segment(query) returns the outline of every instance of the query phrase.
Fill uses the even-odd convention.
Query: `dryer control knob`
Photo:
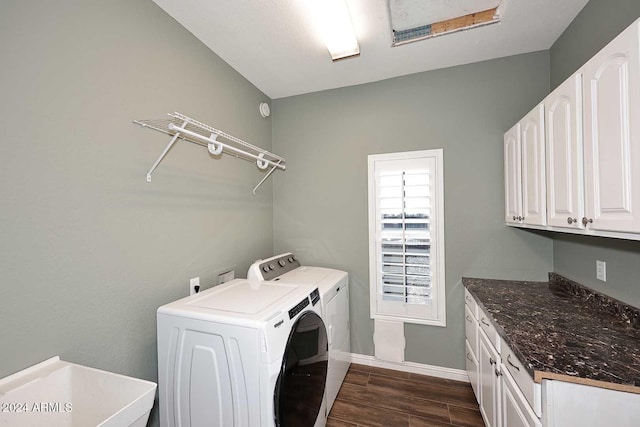
[[[288,258],[288,262],[291,263],[293,262],[293,257],[291,256],[289,257]]]
[[[265,272],[268,272],[269,270],[268,266],[264,265],[266,266],[263,266],[262,270]]]
[[[274,270],[275,268],[274,264],[270,264],[269,266],[269,270]]]
[[[281,267],[284,267],[286,264],[287,263],[283,260],[279,260],[278,263]]]

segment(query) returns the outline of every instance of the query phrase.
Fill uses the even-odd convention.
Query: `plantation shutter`
[[[369,194],[375,198],[370,215],[373,243],[371,272],[375,274],[375,291],[375,305],[372,309],[372,317],[394,319],[400,318],[417,320],[417,323],[428,323],[439,318],[439,306],[437,298],[444,298],[444,291],[438,289],[438,254],[433,247],[438,242],[433,229],[437,222],[436,173],[440,172],[436,167],[436,157],[423,155],[416,158],[393,159],[373,161],[374,191]]]
[[[379,221],[381,269],[380,274],[380,290],[382,298],[389,301],[397,301],[414,304],[431,304],[430,236],[429,232],[430,210],[429,171],[417,169],[381,172],[379,182],[379,204],[380,208]]]

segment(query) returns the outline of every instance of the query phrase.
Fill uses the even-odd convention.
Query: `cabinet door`
[[[496,370],[499,365],[499,357],[497,352],[488,339],[483,330],[479,331],[478,361],[479,367],[480,411],[487,427],[498,427],[500,414],[500,382]]]
[[[519,223],[522,215],[522,197],[521,190],[522,186],[521,177],[520,131],[520,124],[517,124],[504,135],[504,155],[505,187],[505,219],[507,223]]]
[[[479,374],[479,368],[476,356],[470,346],[468,340],[467,340],[465,344],[466,350],[466,369],[469,379],[471,385],[477,400],[480,404]]]
[[[523,223],[533,225],[546,225],[545,145],[544,103],[535,108],[520,121],[521,130],[522,209]]]
[[[501,420],[503,426],[508,427],[541,427],[541,423],[529,405],[525,397],[519,389],[506,367],[502,364],[502,392],[501,403],[502,407]]]
[[[588,229],[627,232],[640,232],[640,62],[639,23],[636,22],[591,59],[583,68],[585,103],[585,179],[586,219]]]
[[[584,228],[581,220],[584,215],[583,156],[582,109],[582,74],[576,74],[567,80],[550,94],[544,101],[546,115],[547,197],[548,225],[553,226],[579,229]]]
[[[477,354],[478,340],[478,332],[479,328],[478,326],[478,322],[467,305],[465,303],[465,332],[466,338],[475,356]]]

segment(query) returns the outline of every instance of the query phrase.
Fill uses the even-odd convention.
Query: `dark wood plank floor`
[[[441,427],[446,426],[485,427],[477,403],[470,384],[456,381],[361,365],[352,364],[329,415],[327,427]]]

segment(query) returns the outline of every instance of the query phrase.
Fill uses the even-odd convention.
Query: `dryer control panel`
[[[276,279],[280,276],[301,266],[294,253],[286,253],[266,259],[257,261],[250,266],[247,277],[251,280],[269,281]]]

